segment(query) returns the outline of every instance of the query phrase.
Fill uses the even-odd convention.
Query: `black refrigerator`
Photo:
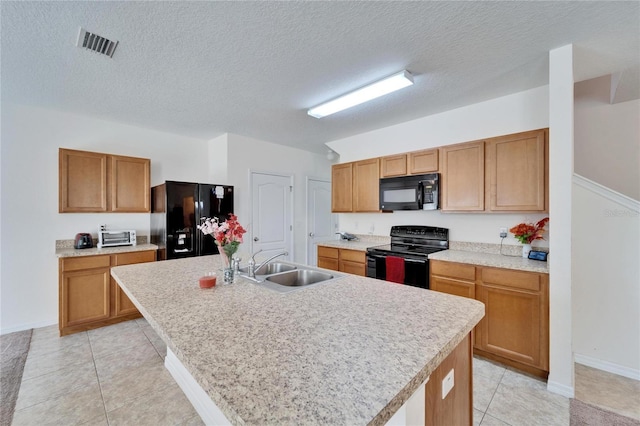
[[[196,226],[201,224],[201,219],[217,217],[221,223],[228,218],[229,213],[233,213],[234,201],[234,186],[171,181],[166,182],[153,188],[151,192],[152,202],[150,230],[150,242],[159,246],[157,260],[164,260],[215,254],[219,252],[212,236],[203,234]]]

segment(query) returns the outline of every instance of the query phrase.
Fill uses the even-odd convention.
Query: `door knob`
[[[259,238],[258,237],[254,237],[253,240],[257,242],[258,240],[259,242]]]
[[[310,232],[309,235],[309,237],[314,237],[314,233],[312,232]]]

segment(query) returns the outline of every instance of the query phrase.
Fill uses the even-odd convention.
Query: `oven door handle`
[[[418,209],[422,209],[423,207],[423,197],[424,185],[422,181],[421,180],[418,184],[418,195],[417,197]]]
[[[408,259],[404,259],[405,261],[405,263],[420,263],[420,264],[428,262],[425,260],[418,260]]]
[[[427,259],[423,260],[417,260],[413,259],[403,258],[406,264],[407,263],[411,263],[422,264],[427,262]],[[388,255],[376,254],[369,253],[368,252],[367,257],[375,259],[385,259]],[[403,257],[401,256],[395,256],[398,257]],[[393,256],[395,255],[390,255]]]

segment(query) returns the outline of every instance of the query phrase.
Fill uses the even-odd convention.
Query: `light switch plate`
[[[453,389],[454,385],[454,369],[452,369],[445,377],[442,381],[442,399],[444,400],[450,391]]]

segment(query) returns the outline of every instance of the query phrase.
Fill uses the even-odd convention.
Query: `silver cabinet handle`
[[[314,233],[312,232],[310,232],[309,235],[309,237],[314,237]]]
[[[258,240],[259,242],[259,238],[258,237],[254,237],[253,240],[257,242]]]

